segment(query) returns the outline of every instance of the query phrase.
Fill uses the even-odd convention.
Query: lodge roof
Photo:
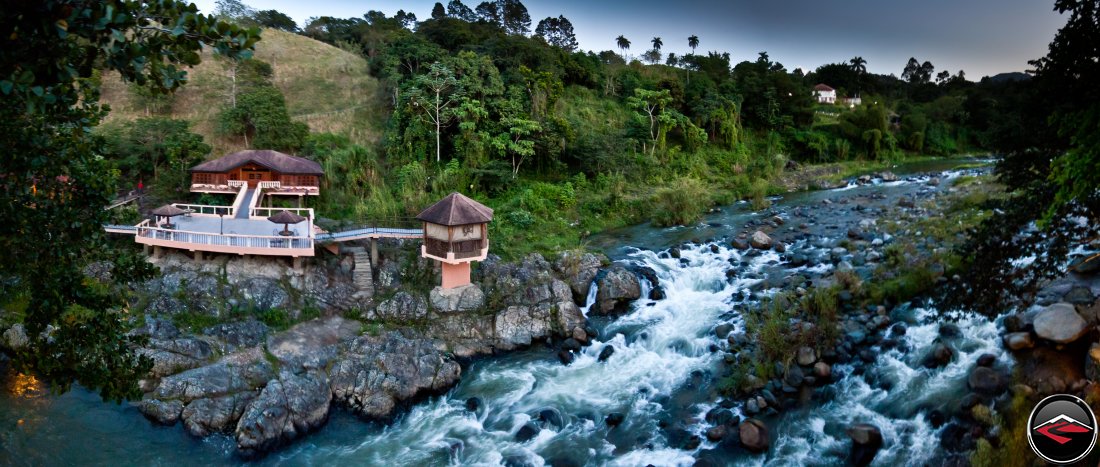
[[[281,173],[292,174],[323,175],[323,170],[320,164],[311,160],[286,154],[272,150],[242,150],[213,160],[207,161],[191,168],[191,172],[226,172],[249,163],[253,163]]]
[[[822,83],[823,84],[817,84],[814,88],[815,91],[826,91],[824,92],[833,91],[835,90],[831,87],[827,85]]]
[[[416,218],[423,221],[439,225],[452,226],[487,223],[492,220],[493,210],[482,204],[457,192],[453,192],[443,199],[422,211]]]

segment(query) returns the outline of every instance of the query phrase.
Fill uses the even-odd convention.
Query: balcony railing
[[[448,254],[452,254],[454,259],[460,259],[471,258],[480,256],[483,249],[487,247],[487,239],[480,239],[452,242],[430,238],[424,240],[425,251],[430,255],[442,258],[448,258]]]
[[[288,211],[294,213],[311,220],[314,218],[314,210],[311,208],[279,208],[257,207],[252,207],[249,212],[250,217],[269,217],[281,211]]]
[[[212,215],[216,216],[220,214],[232,217],[236,210],[231,206],[217,206],[193,204],[173,203],[173,205],[179,208],[191,211],[191,214]]]
[[[264,236],[255,235],[221,234],[176,230],[150,226],[147,220],[137,226],[137,236],[139,243],[144,239],[156,240],[202,246],[226,247],[217,250],[252,249],[270,250],[274,254],[280,250],[302,249],[312,251],[314,245],[312,238],[306,237]]]

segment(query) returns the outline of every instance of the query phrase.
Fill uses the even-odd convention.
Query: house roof
[[[286,154],[272,150],[243,150],[209,161],[200,164],[192,168],[191,172],[225,172],[249,163],[254,163],[282,173],[295,174],[324,175],[323,169],[320,164],[311,160]]]
[[[452,192],[442,200],[430,206],[415,217],[423,221],[440,225],[451,226],[486,223],[492,220],[493,210],[474,200],[456,192]]]
[[[815,91],[822,91],[826,92],[831,91],[836,91],[831,87],[825,84],[817,84],[814,88]]]

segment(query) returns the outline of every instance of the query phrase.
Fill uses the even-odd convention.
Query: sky
[[[651,47],[652,37],[662,37],[662,53],[688,53],[687,36],[700,36],[699,54],[709,51],[729,52],[734,63],[755,59],[761,50],[791,70],[802,68],[808,71],[827,63],[844,62],[857,55],[867,60],[868,72],[899,75],[910,57],[932,62],[938,72],[945,69],[953,73],[964,70],[968,79],[1028,69],[1027,61],[1044,56],[1051,40],[1067,18],[1053,11],[1053,0],[711,0],[691,1],[524,0],[532,18],[532,29],[542,17],[563,15],[572,22],[581,50],[616,50],[615,38],[621,34],[632,42],[628,55],[639,56]],[[391,15],[400,9],[412,12],[421,20],[429,18],[434,1],[278,0],[243,0],[257,10],[275,9],[292,17],[303,27],[312,16],[359,17],[371,9]],[[203,12],[213,12],[215,0],[193,0]],[[464,0],[465,4],[473,9],[480,0]]]

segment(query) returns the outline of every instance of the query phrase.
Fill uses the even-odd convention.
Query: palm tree
[[[654,50],[659,51],[663,45],[663,42],[660,37],[653,37],[652,42]]]
[[[616,42],[618,47],[622,52],[624,58],[625,60],[625,52],[629,49],[631,44],[629,40],[622,35],[621,35],[616,38]]]
[[[855,71],[860,74],[866,74],[866,60],[859,56],[857,56],[850,59],[851,68]]]
[[[697,35],[691,35],[688,39],[688,44],[689,46],[692,50],[692,54],[694,55],[696,49],[699,45],[699,39]]]

